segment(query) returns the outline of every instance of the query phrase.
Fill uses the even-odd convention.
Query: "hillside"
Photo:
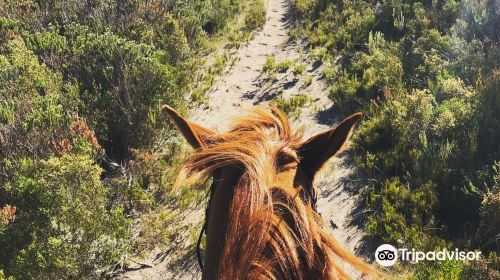
[[[195,256],[195,245],[203,218],[209,181],[172,191],[179,168],[191,150],[163,114],[160,106],[165,103],[202,125],[224,132],[232,116],[238,116],[246,108],[273,103],[287,114],[296,128],[305,127],[305,137],[331,127],[350,113],[364,112],[347,149],[323,169],[314,184],[319,188],[318,210],[332,236],[347,248],[372,262],[375,248],[384,243],[427,251],[446,249],[480,250],[483,256],[479,261],[405,262],[383,270],[405,279],[495,279],[500,277],[499,241],[500,209],[500,31],[500,4],[495,0],[397,1],[338,0],[296,0],[192,1],[132,0],[66,1],[0,0],[0,279],[199,279],[201,275]],[[353,278],[362,278],[346,267]]]

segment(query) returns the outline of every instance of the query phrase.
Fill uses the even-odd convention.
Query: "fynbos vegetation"
[[[161,114],[160,104],[169,104],[185,113],[189,96],[185,93],[200,91],[191,82],[196,79],[201,57],[214,49],[214,42],[225,43],[229,40],[239,40],[263,22],[261,1],[128,1],[6,1],[0,3],[0,279],[75,279],[102,278],[118,268],[126,255],[149,249],[149,237],[159,242],[169,242],[170,232],[157,232],[164,222],[174,216],[163,205],[173,204],[181,208],[203,195],[201,191],[187,190],[174,198],[170,193],[179,160],[183,154],[181,143]],[[132,219],[147,213],[156,220],[145,224],[147,234],[134,235],[130,226]]]
[[[299,23],[294,36],[302,36],[310,42],[319,61],[339,63],[324,69],[324,77],[331,87],[330,95],[336,109],[346,112],[364,111],[366,115],[355,141],[356,164],[365,175],[368,186],[364,199],[369,212],[366,224],[368,234],[392,244],[430,250],[446,247],[456,248],[480,249],[485,257],[481,264],[447,263],[424,263],[416,267],[402,268],[413,270],[409,277],[420,279],[457,278],[472,279],[478,275],[490,279],[498,277],[499,223],[499,188],[498,184],[500,151],[500,78],[499,69],[500,55],[498,26],[500,22],[498,4],[494,1],[325,1],[293,0],[292,5],[293,14]]]

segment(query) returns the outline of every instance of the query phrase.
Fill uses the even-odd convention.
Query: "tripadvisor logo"
[[[410,250],[403,248],[396,249],[395,247],[389,244],[383,244],[378,247],[375,252],[375,259],[378,264],[385,267],[394,265],[399,260],[404,261],[408,261],[412,263],[417,263],[420,261],[435,261],[454,260],[467,261],[479,260],[481,253],[480,251],[471,251],[467,252],[456,249],[451,251],[444,249],[437,251],[431,251],[427,252],[419,251],[414,249]]]
[[[397,253],[397,249],[393,246],[389,244],[384,244],[379,246],[376,250],[375,254],[375,258],[376,262],[382,266],[391,266],[395,264],[397,262],[398,258]]]

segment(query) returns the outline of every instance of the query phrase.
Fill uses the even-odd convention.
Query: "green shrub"
[[[305,65],[300,63],[296,63],[293,67],[293,71],[292,69],[293,74],[297,76],[298,75],[302,75],[305,71]]]
[[[5,275],[3,271],[3,270],[0,269],[0,280],[16,280],[12,277],[5,277]]]
[[[399,58],[389,51],[376,48],[369,54],[363,54],[359,60],[353,63],[353,70],[364,73],[361,82],[364,93],[363,94],[363,99],[368,100],[372,98],[381,96],[381,94],[384,88],[388,88],[392,90],[399,90],[402,85],[403,69]],[[384,48],[391,48],[387,44]]]
[[[307,87],[311,85],[313,81],[313,76],[311,75],[306,75],[303,82],[305,87]]]
[[[329,84],[334,84],[337,80],[339,78],[340,72],[340,68],[336,65],[334,66],[332,66],[324,67],[322,71],[322,76],[326,81]]]
[[[48,142],[61,140],[67,131],[70,120],[69,110],[76,110],[78,103],[74,84],[63,83],[61,75],[52,71],[46,66],[39,62],[38,58],[28,49],[22,40],[17,38],[8,41],[3,45],[4,51],[0,57],[0,82],[3,86],[0,89],[0,138],[5,139],[15,139],[15,141],[0,141],[0,153],[3,159],[17,159],[30,156],[42,157],[52,154]],[[0,161],[0,170],[2,170],[4,163]]]
[[[352,106],[352,103],[361,103],[356,97],[361,84],[357,75],[350,75],[345,71],[338,74],[335,82],[333,82],[334,85],[330,89],[328,97],[333,101],[336,107],[341,108],[348,108]],[[323,74],[331,75],[337,75],[328,71]]]
[[[322,63],[324,62],[333,61],[331,54],[329,54],[328,49],[327,49],[323,47],[318,47],[311,52],[313,52],[312,57],[316,60]]]
[[[88,154],[66,154],[61,157],[52,157],[47,160],[37,161],[24,159],[10,166],[15,170],[13,178],[7,182],[6,189],[11,201],[19,210],[15,219],[0,236],[0,246],[5,249],[0,253],[1,262],[9,265],[6,272],[18,279],[91,278],[101,275],[117,262],[126,249],[124,241],[128,232],[128,222],[123,213],[123,209],[109,204],[109,191],[100,179],[102,170]]]
[[[500,162],[497,161],[493,166],[493,184],[489,186],[488,191],[483,197],[480,210],[480,219],[479,226],[477,230],[477,237],[479,245],[483,250],[485,252],[495,251],[498,247],[500,242],[498,234],[498,230],[500,227],[500,218],[498,214],[500,211]]]
[[[162,5],[148,1],[97,1],[89,5],[73,0],[63,1],[57,0],[48,2],[24,1],[2,1],[0,7],[0,140],[0,279],[19,279],[93,279],[109,277],[108,273],[131,252],[140,247],[130,235],[128,216],[140,217],[145,211],[153,213],[169,204],[183,211],[202,198],[203,191],[194,188],[174,196],[170,192],[182,154],[180,142],[165,121],[159,105],[167,103],[184,112],[186,108],[186,94],[198,80],[203,53],[214,51],[206,46],[225,44],[229,37],[224,32],[230,32],[242,40],[249,36],[249,31],[240,32],[239,14],[242,3],[228,0],[190,3],[178,2]],[[213,84],[215,74],[220,74],[228,60],[225,55],[220,57],[201,84],[200,95]],[[260,0],[245,15],[253,11],[252,24],[262,25],[265,18]],[[171,216],[165,215],[162,225],[172,223]],[[239,24],[228,27],[233,21]]]
[[[369,235],[380,236],[385,242],[404,244],[413,248],[422,246],[423,241],[429,238],[422,230],[426,227],[431,227],[434,219],[432,213],[437,201],[435,186],[431,182],[425,183],[411,190],[410,185],[401,183],[397,177],[392,179],[384,181],[379,191],[373,189],[368,192],[366,199],[367,205],[374,214],[369,216],[367,224],[367,232]]]
[[[339,107],[349,106],[349,104],[357,104],[363,106],[367,106],[372,100],[380,100],[384,98],[384,94],[390,92],[397,92],[401,90],[403,83],[402,79],[403,75],[403,69],[400,61],[391,51],[374,48],[370,54],[361,54],[359,58],[354,61],[352,65],[352,76],[345,68],[342,72],[337,66],[328,67],[323,70],[323,75],[328,83],[333,85],[330,92],[330,98],[337,103]],[[358,73],[363,73],[360,79]]]
[[[281,73],[283,73],[287,71],[293,66],[295,65],[295,62],[292,60],[285,59],[276,64],[276,70]]]
[[[254,0],[250,5],[249,11],[245,18],[245,29],[249,31],[251,31],[263,26],[265,24],[266,20],[266,11],[264,3],[262,0]]]
[[[269,73],[273,71],[274,71],[275,67],[276,67],[276,63],[275,56],[271,55],[271,56],[266,57],[266,60],[263,66],[262,72],[265,73]]]
[[[314,6],[314,1],[310,0],[291,0],[290,3],[291,9],[296,17],[301,18],[310,13],[312,9]]]
[[[465,265],[462,275],[463,275],[462,279],[477,279],[481,280],[496,279],[500,278],[500,273],[499,269],[500,265],[500,258],[495,251],[485,256],[478,261],[472,262]]]
[[[123,39],[112,33],[97,34],[85,32],[82,26],[75,26],[67,31],[78,39],[72,47],[72,55],[79,58],[81,62],[74,66],[78,79],[85,82],[80,88],[80,97],[83,103],[82,114],[88,117],[89,124],[94,128],[99,139],[107,151],[115,158],[122,158],[128,156],[128,147],[143,148],[149,147],[154,139],[153,135],[160,125],[164,125],[160,118],[151,116],[161,116],[160,105],[164,100],[168,100],[173,106],[180,107],[184,104],[181,89],[187,85],[186,77],[171,65],[165,62],[168,58],[168,54],[145,45]],[[104,60],[107,65],[101,65]]]
[[[335,64],[324,67],[323,76],[330,87],[329,96],[337,110],[349,113],[361,110],[367,114],[355,138],[355,163],[366,176],[368,191],[364,197],[369,213],[367,226],[370,234],[390,242],[398,242],[432,249],[449,246],[479,248],[484,252],[495,250],[497,241],[493,233],[498,221],[491,214],[497,210],[497,194],[490,189],[495,184],[495,172],[490,171],[500,154],[500,120],[498,116],[500,109],[498,64],[500,52],[493,22],[500,18],[487,2],[455,1],[434,2],[388,1],[379,2],[361,1],[291,1],[292,14],[300,20],[294,36],[308,40],[312,59],[325,58]],[[492,279],[491,275],[498,275],[485,264],[479,264],[477,270],[471,269],[475,264],[463,264],[456,261],[430,264],[408,265],[413,279]]]
[[[287,114],[292,114],[296,117],[300,116],[301,108],[303,107],[307,104],[311,102],[311,98],[306,95],[300,94],[301,95],[292,96],[292,97],[288,99],[278,98],[274,100],[275,105]]]
[[[464,269],[465,265],[462,261],[450,260],[440,261],[429,263],[420,263],[415,269],[412,275],[407,278],[413,280],[436,279],[444,279],[457,280],[464,279]]]
[[[190,46],[188,40],[184,31],[180,25],[178,20],[173,17],[172,15],[167,13],[165,15],[161,25],[155,30],[155,35],[153,41],[154,46],[160,49],[164,50],[168,50],[168,59],[171,64],[176,64],[186,59],[186,57],[190,50]]]
[[[496,160],[500,159],[500,129],[495,129],[500,127],[500,117],[498,113],[500,110],[500,96],[497,91],[500,87],[500,73],[495,73],[487,77],[481,83],[478,90],[478,94],[477,98],[478,102],[475,114],[477,116],[479,127],[478,125],[477,143],[478,155],[491,165]]]
[[[421,262],[413,268],[413,270],[408,278],[412,280],[421,279],[455,279],[459,280],[464,279],[476,279],[483,280],[496,279],[500,277],[500,273],[498,270],[498,266],[500,263],[500,258],[497,257],[496,253],[492,253],[488,255],[481,255],[480,259],[476,261],[467,262],[452,260],[433,262]]]

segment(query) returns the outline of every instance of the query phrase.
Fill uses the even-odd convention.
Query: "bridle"
[[[213,174],[213,180],[210,187],[209,191],[209,195],[205,211],[205,215],[204,222],[197,241],[196,250],[196,255],[199,266],[202,271],[203,269],[203,262],[201,254],[201,243],[203,236],[206,232],[209,220],[209,215],[211,204],[216,187],[218,182],[220,181],[221,171],[220,169],[216,169]],[[311,204],[311,206],[316,213],[317,211],[317,196],[316,191],[312,184],[313,183],[308,182],[305,188],[309,197]]]

